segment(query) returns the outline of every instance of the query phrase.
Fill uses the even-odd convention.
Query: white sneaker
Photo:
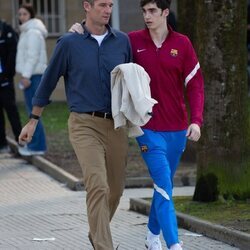
[[[0,152],[1,154],[10,153],[10,151],[11,151],[9,146],[8,145],[0,148]]]
[[[25,145],[24,147],[18,147],[18,151],[21,156],[25,156],[40,155],[44,155],[45,153],[45,151],[36,151],[28,149]]]
[[[162,250],[162,247],[161,242],[159,237],[156,237],[152,238],[152,240],[148,240],[146,237],[145,244],[146,248],[149,250]]]
[[[183,250],[182,245],[183,247],[183,242],[179,242],[181,243],[177,243],[171,246],[170,249],[171,250]]]

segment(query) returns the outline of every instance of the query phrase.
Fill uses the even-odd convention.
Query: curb
[[[178,212],[176,212],[177,219],[178,221],[178,225],[183,228],[206,236],[213,239],[220,241],[239,248],[242,250],[246,250],[249,249],[250,243],[250,234],[245,233],[219,225],[191,216]],[[130,198],[130,210],[146,215],[149,215],[150,209],[150,203],[144,199],[138,199]]]
[[[126,177],[125,184],[125,188],[139,188],[139,187],[143,188],[148,187],[153,187],[153,183],[151,178],[149,177],[128,177],[127,179]]]
[[[55,179],[62,183],[63,183],[69,188],[74,191],[80,191],[84,190],[83,184],[82,180],[77,178],[71,174],[67,172],[53,163],[41,156],[20,156],[18,153],[18,146],[15,140],[11,139],[12,138],[7,137],[7,140],[12,152],[24,159],[28,162],[32,164],[42,171],[48,174]],[[125,186],[126,188],[147,187],[152,187],[153,185],[152,181],[150,177],[130,177],[132,178],[127,178],[125,182]]]
[[[52,163],[44,158],[40,156],[32,156],[31,159],[28,159],[29,163],[30,162],[44,172],[48,174],[52,177],[60,182],[64,183],[66,186],[72,190],[77,191],[83,190],[83,186],[81,185],[81,181],[77,178],[65,171],[56,165]]]
[[[7,136],[7,140],[12,151],[17,155],[18,155],[30,163],[34,165],[42,171],[48,174],[52,177],[60,182],[64,183],[67,187],[74,191],[80,191],[84,190],[82,179],[79,179],[48,160],[41,156],[20,156],[18,153],[18,146],[15,140],[8,137]],[[153,187],[153,183],[151,177],[127,177],[125,181],[125,188],[151,187]],[[195,178],[191,177],[187,177],[175,176],[174,183],[175,181],[175,186],[191,186],[195,185]]]
[[[43,157],[39,156],[20,156],[24,159],[35,166],[42,171],[48,174],[52,177],[60,182],[64,183],[66,186],[72,190],[76,191],[83,190],[83,188],[79,179],[65,171],[61,168],[47,160]],[[18,146],[16,142],[12,139],[11,138],[7,138],[7,140],[11,149],[15,154],[19,155],[18,152]]]

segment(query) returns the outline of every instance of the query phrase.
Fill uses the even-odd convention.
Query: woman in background
[[[42,76],[47,66],[47,58],[45,38],[46,38],[48,33],[46,28],[42,21],[36,18],[35,17],[35,12],[33,6],[30,4],[24,4],[20,6],[18,11],[18,15],[20,26],[20,36],[17,49],[16,66],[16,72],[21,74],[21,79],[19,85],[20,88],[23,89],[27,110],[29,115],[31,114],[32,104],[32,99],[39,85]],[[19,147],[19,154],[24,156],[37,155],[43,155],[46,150],[46,141],[44,129],[40,120],[37,125],[36,130],[33,137],[31,142],[24,147]]]

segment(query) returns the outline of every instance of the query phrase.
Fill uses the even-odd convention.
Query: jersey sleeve
[[[190,121],[191,123],[195,123],[201,126],[203,122],[204,97],[204,81],[200,65],[193,47],[189,39],[187,37],[186,40],[186,47],[184,65],[184,85],[185,83],[187,97],[190,109]]]

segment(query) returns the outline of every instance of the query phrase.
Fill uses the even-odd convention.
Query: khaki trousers
[[[88,114],[83,114],[71,112],[68,122],[69,132],[69,137],[83,172],[83,181],[87,194],[86,198],[88,219],[90,234],[95,250],[114,250],[110,229],[110,222],[116,210],[124,188],[125,178],[125,170],[128,145],[126,129],[114,130],[114,125],[113,120],[106,119],[92,116]]]

